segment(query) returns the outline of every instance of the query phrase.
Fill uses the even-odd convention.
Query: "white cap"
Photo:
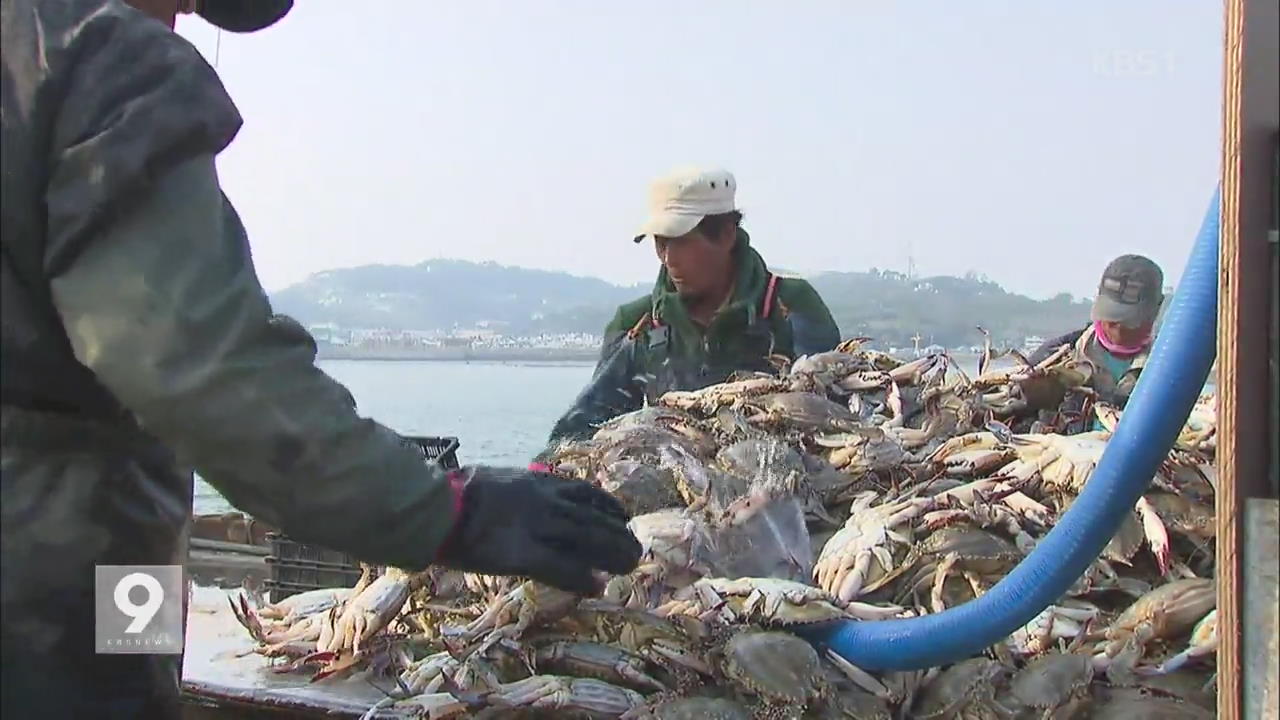
[[[722,169],[703,169],[685,166],[653,182],[649,192],[649,215],[635,238],[636,243],[649,236],[680,237],[693,230],[704,217],[735,211],[736,180],[730,172]]]

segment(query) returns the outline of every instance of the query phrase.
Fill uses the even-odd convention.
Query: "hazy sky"
[[[657,266],[651,247],[629,242],[643,215],[647,182],[678,164],[720,164],[737,174],[747,227],[769,264],[804,272],[905,267],[910,253],[921,275],[982,272],[1011,290],[1042,298],[1063,291],[1092,296],[1101,268],[1115,254],[1140,251],[1157,259],[1174,285],[1218,177],[1222,3],[1204,0],[924,1],[697,0],[614,3],[560,0],[299,1],[285,21],[257,35],[221,35],[195,17],[180,17],[178,27],[217,67],[246,124],[219,162],[223,185],[248,227],[260,278],[268,289],[279,289],[320,270],[372,263],[413,263],[441,256],[559,270],[624,282],[652,280]]]

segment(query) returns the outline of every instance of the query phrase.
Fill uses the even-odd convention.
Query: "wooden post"
[[[1218,716],[1224,720],[1243,719],[1241,618],[1244,584],[1241,577],[1244,498],[1268,495],[1268,330],[1270,253],[1267,240],[1270,199],[1270,143],[1278,125],[1277,30],[1277,0],[1225,0],[1224,84],[1218,347],[1218,479],[1216,501],[1219,629],[1218,672]]]

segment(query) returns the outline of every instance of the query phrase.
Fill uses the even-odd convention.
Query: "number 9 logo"
[[[164,591],[161,584],[152,576],[138,571],[125,576],[115,586],[113,596],[116,607],[133,621],[124,629],[126,633],[135,634],[143,631],[149,624],[160,608],[164,600]],[[128,594],[134,587],[143,587],[147,592],[147,599],[141,604],[134,604]]]

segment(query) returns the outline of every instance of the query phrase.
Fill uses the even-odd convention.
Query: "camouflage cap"
[[[1148,258],[1140,255],[1123,255],[1113,260],[1104,271],[1091,314],[1093,321],[1118,322],[1130,327],[1139,327],[1155,320],[1163,301],[1163,274],[1158,265]]]
[[[274,24],[286,15],[292,7],[294,0],[197,0],[194,11],[208,22],[220,28],[231,32],[242,33],[254,32]]]

